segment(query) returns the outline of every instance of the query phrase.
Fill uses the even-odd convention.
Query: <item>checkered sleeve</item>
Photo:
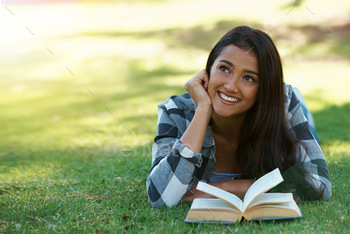
[[[303,113],[300,102],[293,91],[290,85],[286,90],[287,105],[286,106],[287,116],[287,120],[289,127],[291,131],[301,143],[299,146],[299,150],[301,161],[304,167],[311,177],[308,180],[311,186],[315,187],[318,191],[323,191],[323,198],[328,200],[331,196],[331,184],[330,177],[326,161],[323,153],[318,143],[310,131],[308,122]]]
[[[200,166],[202,160],[201,153],[194,152],[181,143],[179,140],[189,124],[190,120],[186,118],[186,113],[187,111],[179,107],[174,98],[169,98],[166,102],[158,106],[158,112],[157,135],[154,140],[152,151],[152,166],[147,178],[146,184],[148,197],[150,202],[153,207],[160,207],[164,205],[169,206],[177,205],[187,191],[192,181],[195,168]]]

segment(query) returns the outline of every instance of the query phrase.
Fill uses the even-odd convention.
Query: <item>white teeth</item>
[[[236,102],[239,100],[237,98],[229,97],[224,94],[220,92],[219,93],[221,98],[223,98],[225,100],[232,102]]]

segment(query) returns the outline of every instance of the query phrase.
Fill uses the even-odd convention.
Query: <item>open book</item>
[[[239,221],[243,218],[247,220],[260,220],[275,219],[298,218],[302,217],[301,211],[295,201],[294,201],[292,193],[264,193],[274,187],[283,181],[283,179],[278,168],[268,173],[253,183],[246,193],[243,201],[235,195],[203,182],[198,182],[197,189],[218,198],[198,198],[194,199],[185,221],[189,223],[196,222],[211,221],[233,223]]]

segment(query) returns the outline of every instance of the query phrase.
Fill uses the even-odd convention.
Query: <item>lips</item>
[[[232,103],[236,103],[240,101],[238,98],[232,96],[228,96],[228,95],[221,92],[218,92],[219,95],[221,99],[227,102]]]

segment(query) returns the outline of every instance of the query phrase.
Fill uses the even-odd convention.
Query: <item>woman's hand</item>
[[[196,198],[213,198],[212,196],[206,193],[202,192],[198,190],[196,190],[196,186],[198,185],[193,185],[186,193],[182,199],[182,201],[189,202],[194,202],[192,201]]]
[[[188,127],[180,139],[180,142],[194,152],[201,152],[207,128],[212,115],[213,111],[212,103],[207,91],[209,82],[209,78],[207,74],[206,70],[202,70],[202,71],[198,73],[190,80],[185,84],[185,88],[191,96],[194,101],[196,105],[196,109],[193,118]]]
[[[254,182],[254,180],[246,179],[237,179],[233,180],[225,180],[208,183],[211,185],[223,190],[234,194],[243,200],[245,195],[247,191]],[[187,201],[192,202],[196,198],[212,198],[214,197],[206,193],[205,193],[195,189],[197,185],[193,185],[186,193],[182,199],[182,201]]]
[[[190,80],[185,84],[185,88],[191,96],[195,103],[197,107],[206,108],[210,108],[208,109],[212,110],[212,105],[210,97],[208,93],[208,89],[209,79],[207,72],[204,68],[203,70],[198,73]]]

